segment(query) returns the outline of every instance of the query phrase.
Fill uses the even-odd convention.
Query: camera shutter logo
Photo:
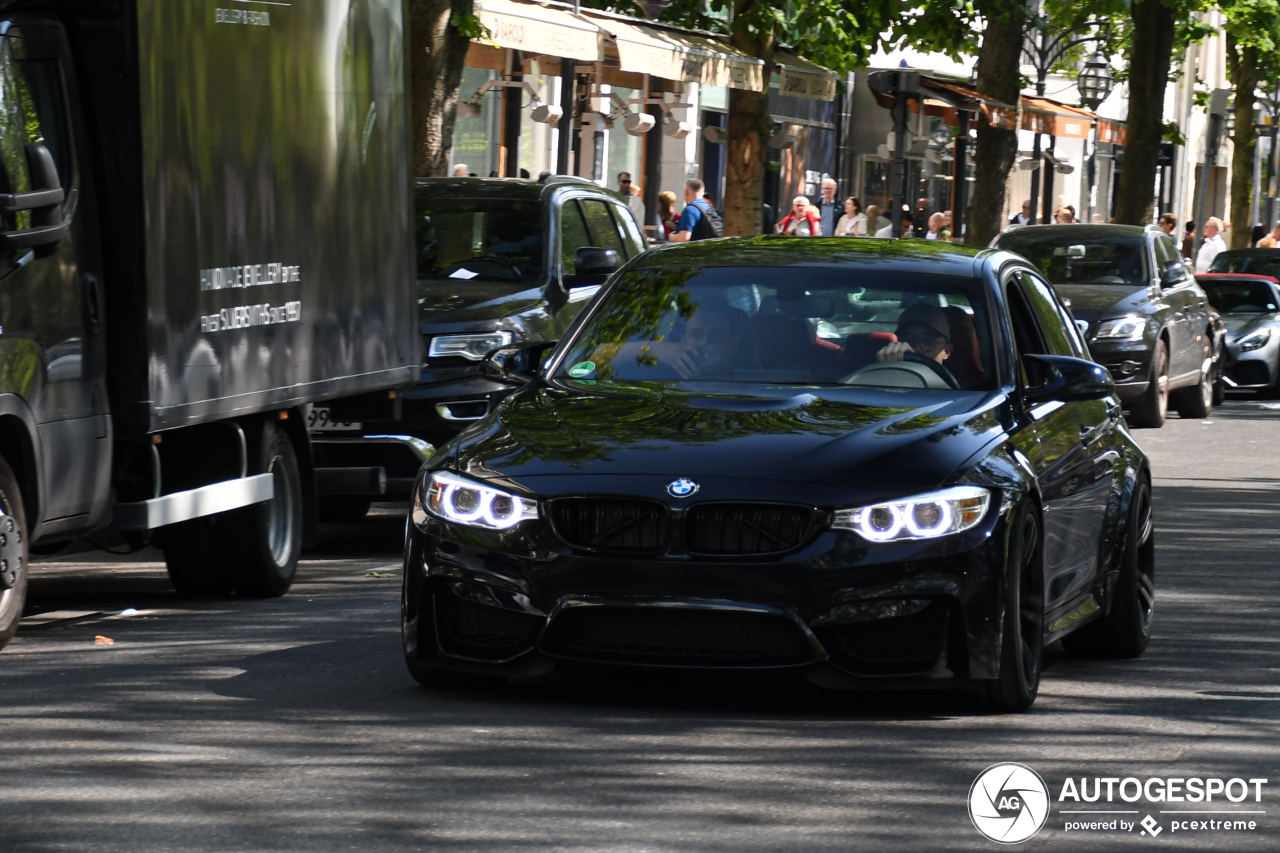
[[[976,778],[970,790],[968,805],[971,820],[978,831],[990,840],[1005,844],[1017,844],[1034,836],[1044,825],[1047,820],[1050,804],[1049,792],[1042,778],[1032,768],[1016,763],[1005,763],[990,766]]]

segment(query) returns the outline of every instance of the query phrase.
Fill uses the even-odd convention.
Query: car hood
[[[1151,313],[1151,297],[1148,288],[1129,285],[1101,284],[1053,284],[1054,290],[1062,297],[1071,301],[1070,309],[1074,317],[1092,325],[1104,317],[1124,315],[1130,313],[1146,315]]]
[[[418,303],[420,318],[424,325],[463,323],[495,320],[525,311],[537,306],[543,298],[542,286],[526,287],[508,282],[492,282],[479,279],[463,281],[420,279],[418,283]]]
[[[675,478],[687,477],[709,487],[700,496],[715,498],[716,482],[725,496],[799,500],[820,504],[819,495],[848,490],[900,495],[935,488],[983,447],[1004,434],[995,413],[1005,397],[984,391],[954,394],[871,389],[824,389],[776,387],[744,393],[740,388],[675,385],[662,389],[612,386],[601,389],[570,383],[527,388],[507,399],[492,417],[461,439],[455,463],[460,470],[477,477],[521,483],[544,495],[611,492],[660,491]],[[609,486],[601,485],[600,477],[616,478]]]
[[[1261,327],[1277,325],[1280,320],[1280,314],[1274,313],[1229,313],[1221,315],[1222,320],[1227,329],[1229,339],[1237,339]]]

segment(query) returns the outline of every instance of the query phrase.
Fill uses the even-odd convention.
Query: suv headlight
[[[1123,340],[1132,341],[1141,340],[1147,323],[1146,319],[1133,315],[1128,315],[1124,317],[1111,319],[1102,321],[1099,325],[1094,337],[1098,340]]]
[[[1258,350],[1267,345],[1271,337],[1271,331],[1268,329],[1261,329],[1250,333],[1242,337],[1236,342],[1241,352],[1250,352]]]
[[[459,356],[469,360],[480,361],[492,351],[511,344],[515,337],[510,331],[497,331],[487,333],[435,336],[430,342],[428,356],[434,358]]]
[[[875,543],[930,539],[965,531],[977,525],[985,516],[991,501],[991,491],[974,486],[959,486],[894,501],[853,508],[841,508],[834,511],[833,529],[853,531],[867,541]]]
[[[536,502],[467,479],[448,471],[437,471],[432,474],[423,501],[425,510],[438,517],[462,525],[493,530],[503,530],[511,528],[523,521],[539,517]]]

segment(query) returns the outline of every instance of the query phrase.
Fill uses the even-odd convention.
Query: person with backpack
[[[705,198],[705,184],[697,178],[687,180],[684,193],[686,203],[675,230],[670,236],[671,242],[685,242],[723,237],[723,221],[712,205]]]

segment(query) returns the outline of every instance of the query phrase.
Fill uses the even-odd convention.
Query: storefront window
[[[481,112],[478,118],[466,118],[459,116],[455,124],[450,172],[458,164],[466,164],[470,173],[483,177],[487,176],[498,167],[498,147],[501,137],[501,90],[491,89],[481,100]],[[496,72],[483,69],[465,68],[459,93],[460,100],[468,100],[486,81],[499,77]]]

